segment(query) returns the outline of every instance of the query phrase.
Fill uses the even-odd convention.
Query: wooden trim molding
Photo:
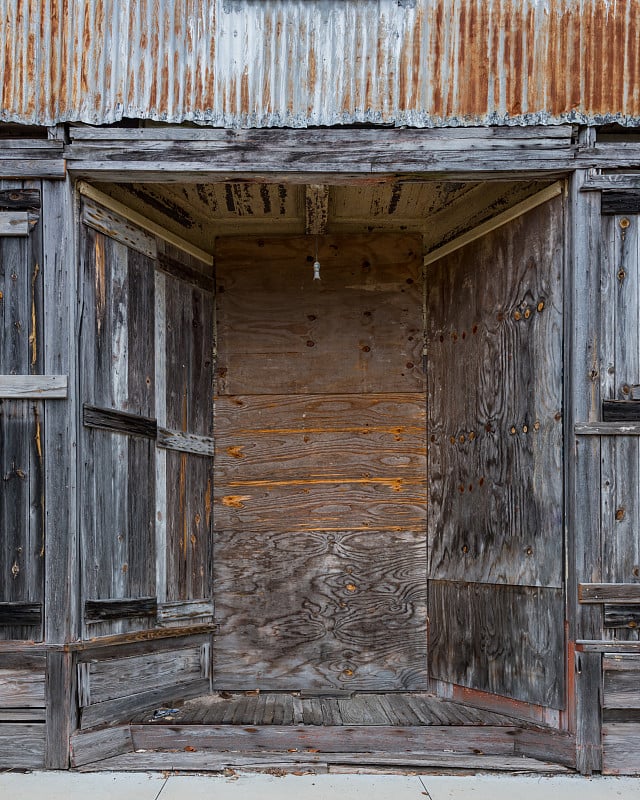
[[[209,265],[213,265],[213,257],[209,254],[135,211],[85,182],[80,182],[77,187],[80,194],[92,200],[107,209],[115,213],[149,233],[175,246],[184,252]]]
[[[427,266],[432,263],[497,229],[562,193],[563,189],[563,182],[557,182],[519,203],[509,209],[450,242],[427,253],[424,259],[424,265]]]

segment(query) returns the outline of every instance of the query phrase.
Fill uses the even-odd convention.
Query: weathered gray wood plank
[[[44,757],[45,743],[45,724],[36,722],[12,722],[0,724],[0,769],[42,769],[45,765]]]
[[[0,666],[0,707],[5,708],[21,707],[26,708],[43,708],[45,704],[45,678],[43,670],[29,669],[8,669]]]
[[[30,232],[30,222],[28,212],[16,211],[0,211],[0,236],[28,236]]]
[[[191,681],[199,681],[201,677],[200,652],[199,645],[186,648],[118,659],[114,658],[102,661],[94,661],[89,664],[89,691],[91,704],[133,695]]]
[[[65,399],[67,395],[67,375],[1,375],[0,380],[0,398],[15,399]]]
[[[629,775],[640,774],[640,723],[605,723],[602,727],[602,740],[603,744],[602,767],[603,774],[614,775]]]
[[[578,595],[580,603],[589,603],[594,604],[613,603],[618,605],[631,604],[640,604],[640,582],[638,583],[581,583],[578,587]]]
[[[431,675],[436,678],[554,708],[563,708],[565,703],[565,681],[563,652],[564,644],[564,614],[562,589],[441,581],[430,580],[429,585]],[[544,671],[539,668],[540,663],[545,665]]]
[[[132,753],[134,748],[130,730],[126,727],[120,727],[91,732],[84,732],[80,735],[76,734],[71,741],[71,766],[77,767],[111,758],[126,753]]]
[[[178,431],[159,428],[157,434],[157,443],[158,447],[194,454],[196,455],[213,456],[214,452],[214,438],[207,436],[201,436],[194,434]]]

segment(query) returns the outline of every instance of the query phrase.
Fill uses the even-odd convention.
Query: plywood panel
[[[428,267],[427,337],[429,398],[429,498],[430,574],[432,578],[560,587],[562,583],[562,253],[562,198],[557,198]]]
[[[520,587],[491,584],[429,581],[430,635],[431,674],[438,679],[554,708],[564,708],[564,606],[562,590],[552,588]]]
[[[312,279],[317,237],[278,239],[219,240],[217,249],[218,357],[217,392],[223,394],[345,393],[357,390],[369,392],[423,391],[425,383],[421,368],[422,349],[421,318],[414,313],[421,305],[421,238],[390,235],[386,236],[320,237],[318,255],[322,265],[320,282]]]
[[[424,376],[422,372],[422,296],[419,240],[404,236],[318,238],[322,280],[314,283],[309,239],[220,242],[217,258],[219,368],[215,406],[216,465],[214,582],[216,587],[216,619],[221,627],[216,638],[214,680],[218,686],[274,689],[417,688],[426,686],[426,461]]]
[[[214,564],[217,595],[216,609],[221,628],[214,647],[214,680],[217,687],[242,689],[261,688],[279,689],[302,688],[366,689],[421,688],[426,687],[426,553],[423,533],[371,531],[362,532],[258,533],[241,530],[217,532]]]

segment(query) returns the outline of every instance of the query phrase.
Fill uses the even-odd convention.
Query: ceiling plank
[[[329,187],[325,184],[308,184],[305,188],[305,233],[308,235],[325,235],[327,230],[329,207]]]

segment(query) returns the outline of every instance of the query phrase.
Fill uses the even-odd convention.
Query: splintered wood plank
[[[433,677],[509,697],[561,709],[564,702],[564,660],[559,658],[564,646],[564,614],[563,593],[559,589],[429,581],[429,602],[432,618],[430,633],[431,655],[431,673]],[[544,671],[539,668],[540,664],[546,665]]]
[[[312,532],[257,534],[246,531],[222,531],[217,534],[214,564],[220,629],[216,637],[214,680],[216,687],[230,689],[306,689],[331,687],[344,690],[399,688],[426,688],[426,600],[425,583],[426,555],[424,533],[406,531],[377,531],[369,529],[359,532]]]
[[[430,578],[558,587],[562,586],[563,540],[563,480],[549,480],[549,476],[562,475],[562,348],[563,200],[558,197],[427,267],[427,349],[429,396],[429,498]]]
[[[354,391],[356,385],[369,392],[423,391],[421,319],[422,295],[420,278],[422,243],[420,237],[404,235],[323,237],[320,250],[321,280],[314,282],[312,264],[315,257],[315,237],[276,239],[217,240],[218,365],[217,392],[224,395],[263,393],[330,393]]]

